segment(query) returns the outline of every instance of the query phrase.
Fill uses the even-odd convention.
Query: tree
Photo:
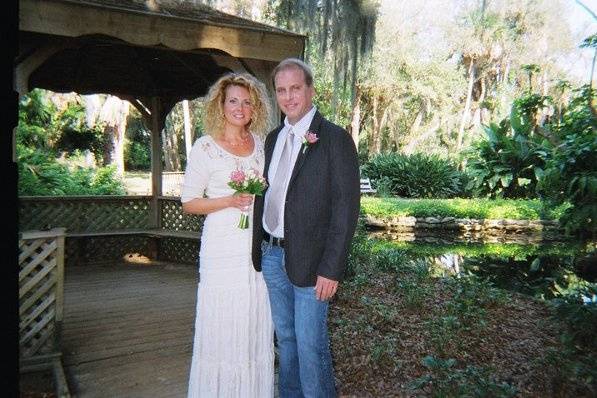
[[[104,166],[112,164],[116,166],[117,174],[124,175],[124,143],[127,117],[129,112],[129,102],[110,95],[106,99],[102,106],[100,113],[99,111],[98,122],[104,127],[105,140],[104,157],[103,162]]]

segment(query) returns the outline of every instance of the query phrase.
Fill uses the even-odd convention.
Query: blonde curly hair
[[[225,100],[226,89],[231,86],[238,86],[243,87],[248,90],[252,106],[252,115],[248,127],[250,131],[258,135],[263,136],[269,131],[271,124],[271,114],[272,116],[271,104],[264,84],[249,74],[245,73],[228,73],[215,82],[210,88],[205,99],[204,118],[205,133],[214,136],[223,132],[225,121],[223,104]]]

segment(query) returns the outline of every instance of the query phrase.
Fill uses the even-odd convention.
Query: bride
[[[181,197],[184,212],[206,215],[201,236],[199,259],[200,280],[198,286],[194,343],[187,397],[273,397],[274,379],[273,327],[267,290],[261,273],[254,269],[251,258],[252,225],[244,230],[238,227],[241,212],[248,213],[252,223],[253,197],[247,194],[237,194],[228,185],[232,171],[256,169],[262,176],[264,167],[264,150],[261,136],[267,132],[271,109],[264,85],[248,74],[228,74],[219,79],[209,90],[206,100],[204,123],[206,134],[194,143],[187,162]]]

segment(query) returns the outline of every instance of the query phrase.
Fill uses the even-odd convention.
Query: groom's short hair
[[[279,63],[274,69],[272,73],[272,80],[275,88],[275,76],[280,72],[284,70],[291,69],[298,69],[302,71],[304,75],[306,86],[313,86],[313,75],[311,67],[303,61],[297,58],[286,58]]]

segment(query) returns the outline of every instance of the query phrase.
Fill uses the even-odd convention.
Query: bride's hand
[[[239,193],[241,194],[235,194],[230,197],[230,207],[234,207],[237,208],[242,211],[248,211],[253,201],[253,195],[244,193]]]

